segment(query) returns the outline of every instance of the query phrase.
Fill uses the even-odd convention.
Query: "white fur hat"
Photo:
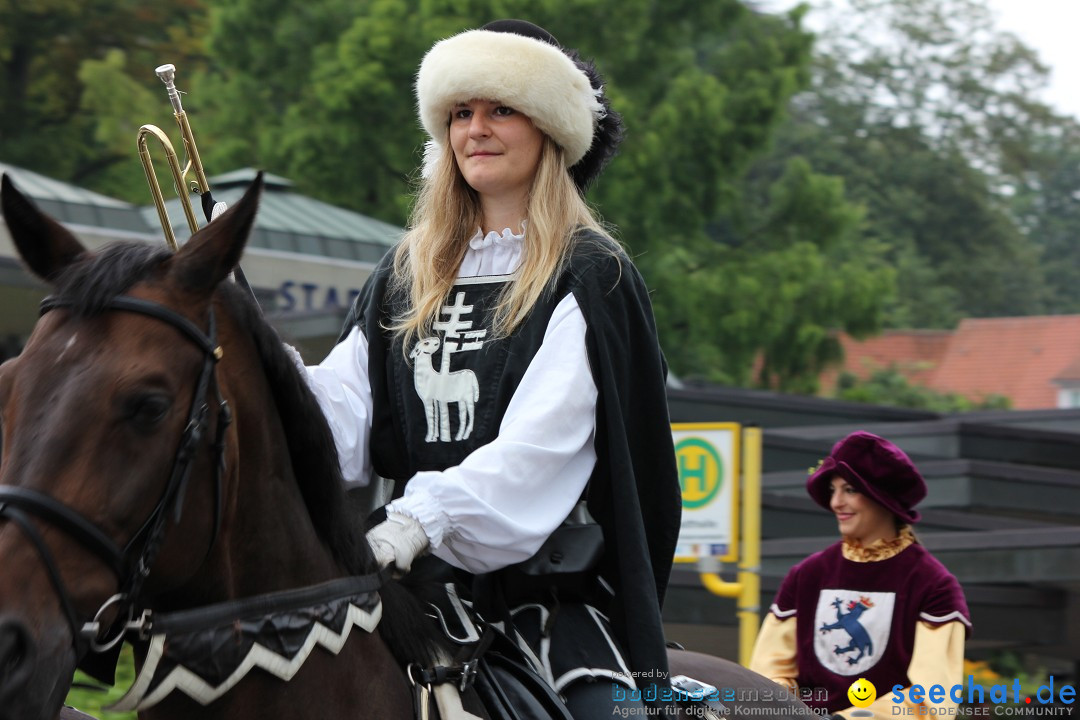
[[[507,20],[488,24],[480,29],[466,31],[436,43],[423,59],[417,75],[416,90],[420,120],[431,139],[425,155],[425,167],[431,167],[444,149],[451,112],[455,105],[475,99],[495,100],[527,115],[541,131],[548,135],[564,150],[567,167],[576,166],[589,152],[598,129],[610,113],[618,132],[614,145],[621,139],[621,125],[602,99],[602,90],[593,67],[567,54],[546,30],[525,21]],[[586,184],[599,172],[600,166],[586,172]],[[605,150],[601,167],[614,153],[614,146]]]

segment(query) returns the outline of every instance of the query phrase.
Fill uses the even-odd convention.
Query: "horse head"
[[[4,569],[0,598],[0,717],[55,718],[68,687],[73,668],[133,598],[109,599],[119,593],[159,594],[187,583],[205,559],[216,530],[212,483],[186,480],[211,476],[215,459],[205,439],[225,423],[216,406],[210,322],[213,292],[238,262],[254,220],[261,188],[261,177],[233,208],[198,233],[175,255],[163,248],[126,246],[90,254],[71,233],[40,211],[3,177],[0,202],[15,247],[30,270],[54,290],[22,353],[0,366],[0,416],[3,426],[0,472],[0,564]],[[202,381],[208,407],[194,440],[181,448]],[[182,453],[190,455],[186,476],[175,480],[175,468]],[[140,568],[138,563],[156,559],[153,568]]]
[[[133,623],[143,635],[133,638],[137,657],[160,658],[165,636],[161,620],[180,610],[216,608],[230,618],[209,629],[233,640],[242,619],[231,614],[237,607],[258,614],[264,597],[295,604],[295,589],[321,593],[340,587],[378,587],[381,576],[360,533],[362,521],[346,498],[332,432],[305,379],[249,294],[225,280],[238,262],[253,224],[262,184],[261,176],[238,203],[191,238],[178,252],[136,243],[117,244],[92,253],[3,180],[0,202],[15,245],[28,267],[54,290],[21,355],[0,366],[0,417],[4,423],[0,464],[0,618],[0,717],[36,720],[55,717],[77,664],[109,677],[107,648]],[[355,596],[355,589],[324,602],[369,604],[348,609],[348,622],[328,634],[312,626],[291,650],[297,668],[263,659],[257,668],[236,656],[235,678],[148,698],[145,684],[124,700],[155,718],[190,718],[192,698],[205,705],[200,718],[352,715],[361,701],[372,718],[408,718],[412,707],[402,658],[426,657],[428,645],[413,639],[422,612],[413,601],[393,602],[380,623],[380,595],[404,592],[393,586]],[[306,608],[281,620],[315,617]],[[170,663],[182,641],[171,634]],[[262,642],[256,621],[247,642]],[[219,668],[223,658],[214,651],[206,662]],[[140,621],[142,610],[153,612],[149,624]]]

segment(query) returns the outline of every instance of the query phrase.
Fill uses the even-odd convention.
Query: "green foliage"
[[[1048,683],[1048,674],[1046,668],[1041,666],[1032,668],[1017,653],[1010,651],[999,651],[992,654],[988,665],[1000,676],[1001,680],[1019,679],[1021,695],[1035,696],[1039,688]],[[1023,705],[1022,701],[1015,705]],[[1004,681],[998,684],[1006,684]],[[1012,697],[1010,687],[1010,698]]]
[[[766,151],[775,128],[783,121],[788,99],[807,82],[810,38],[800,27],[801,13],[776,18],[750,13],[737,3],[712,3],[683,9],[682,21],[657,25],[673,32],[655,43],[638,37],[632,66],[621,72],[620,55],[612,54],[611,86],[630,131],[625,149],[600,182],[594,196],[608,220],[614,222],[652,287],[661,340],[673,369],[681,375],[740,385],[760,384],[785,390],[813,390],[820,367],[836,357],[837,349],[827,330],[840,327],[858,336],[878,327],[882,303],[892,294],[892,275],[877,263],[878,250],[872,243],[852,253],[850,243],[862,213],[844,199],[842,183],[815,173],[798,158],[778,168],[774,176],[747,179],[752,162]],[[757,378],[753,368],[757,357],[765,358]],[[599,64],[607,72],[606,55]]]
[[[972,661],[964,659],[964,677],[971,675],[976,686],[981,686],[983,691],[982,698],[989,698],[994,686],[1004,687],[1007,701],[995,704],[1005,708],[1016,707],[1031,707],[1026,701],[1026,697],[1035,697],[1041,687],[1048,684],[1048,675],[1045,667],[1033,666],[1016,653],[1011,651],[991,651],[988,655],[988,660]],[[1014,690],[1018,680],[1019,694]]]
[[[214,139],[205,153],[206,164],[216,167],[260,166],[292,178],[300,191],[402,225],[407,214],[411,174],[419,163],[422,139],[411,100],[413,78],[419,59],[435,40],[475,22],[464,7],[455,13],[434,2],[406,3],[395,0],[356,2],[326,0],[304,3],[229,0],[213,6],[209,44],[217,65],[199,85],[199,94],[207,99],[207,131]],[[282,56],[281,48],[303,49]]]
[[[1046,283],[1047,307],[1052,313],[1080,313],[1080,244],[1075,239],[1080,236],[1080,145],[1080,123],[1064,123],[1058,131],[1045,133],[1035,137],[1027,147],[1030,166],[1013,199],[1012,210],[1020,225],[1040,246]]]
[[[102,709],[120,699],[135,680],[133,654],[130,646],[125,645],[118,662],[115,685],[104,692],[86,688],[73,688],[69,693],[64,703],[100,720],[136,720],[136,713],[126,713],[108,712]],[[97,686],[97,682],[77,671],[73,681]]]
[[[886,245],[888,262],[897,269],[897,296],[887,309],[886,324],[896,327],[950,327],[962,317],[1036,314],[1051,310],[1052,294],[1044,290],[1049,264],[1042,262],[1040,244],[1016,222],[1008,199],[1023,183],[1033,158],[1029,140],[1035,131],[1062,123],[1031,94],[1045,83],[1046,71],[1033,52],[1013,37],[995,31],[985,0],[854,0],[823,34],[816,53],[813,90],[795,99],[792,121],[779,132],[776,154],[782,158],[802,154],[817,171],[844,177],[848,198],[866,208],[864,235]]]
[[[142,171],[134,154],[134,131],[122,147],[117,137],[142,123],[172,121],[168,106],[141,119],[137,113],[148,112],[143,89],[154,89],[165,102],[162,87],[152,70],[167,60],[192,70],[201,59],[201,37],[205,32],[204,13],[200,0],[173,0],[149,5],[135,0],[54,0],[30,3],[0,0],[0,156],[5,162],[26,167],[45,174],[141,202],[146,198]]]
[[[903,374],[894,368],[875,371],[868,379],[860,380],[850,373],[842,373],[837,384],[837,398],[845,401],[919,409],[942,413],[954,413],[978,410],[993,410],[1010,409],[1009,399],[992,393],[976,402],[955,393],[941,393],[922,386],[911,384]]]
[[[708,367],[707,379],[738,385],[756,385],[788,392],[815,392],[818,376],[827,364],[840,360],[840,348],[831,331],[839,326],[858,338],[878,330],[882,309],[892,294],[893,272],[880,262],[880,250],[871,243],[853,244],[854,232],[861,220],[861,211],[843,201],[842,182],[814,174],[802,159],[791,159],[777,181],[761,180],[764,200],[743,202],[738,213],[723,217],[725,243],[714,243],[709,253],[666,252],[658,263],[648,265],[658,278],[655,303],[662,340],[672,366],[680,368]]]

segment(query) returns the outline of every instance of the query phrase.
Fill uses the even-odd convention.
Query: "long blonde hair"
[[[390,291],[403,293],[408,299],[407,311],[393,319],[388,329],[402,337],[405,353],[415,338],[427,335],[456,279],[470,239],[483,222],[479,195],[465,182],[447,141],[439,161],[421,184],[407,231],[395,253]],[[521,324],[545,290],[554,285],[569,259],[576,231],[583,229],[591,230],[610,242],[610,252],[618,255],[618,245],[589,208],[565,167],[561,148],[545,134],[538,167],[527,199],[525,236],[521,263],[514,280],[506,285],[496,306],[494,318],[495,337],[505,337]]]

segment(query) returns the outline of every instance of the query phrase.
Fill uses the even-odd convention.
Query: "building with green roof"
[[[401,236],[402,228],[292,192],[293,182],[280,176],[264,173],[264,190],[254,231],[247,247],[375,264]],[[237,201],[255,178],[257,171],[251,167],[208,178],[215,201],[231,204]],[[172,225],[178,240],[186,239],[190,234],[178,199],[166,203]],[[150,206],[143,209],[146,223],[157,226],[156,208]]]
[[[402,228],[296,193],[290,180],[276,175],[264,174],[265,185],[254,229],[241,264],[262,305],[282,335],[298,346],[311,362],[323,357],[335,342],[349,306],[377,262],[401,237]],[[157,211],[153,205],[140,207],[0,162],[0,172],[10,175],[19,189],[34,200],[40,208],[65,224],[89,247],[95,248],[111,241],[163,242]],[[6,345],[20,346],[33,325],[44,288],[22,268],[4,228],[0,230],[0,302],[5,311],[0,319],[0,349]],[[228,204],[236,202],[253,180],[257,171],[248,168],[209,178],[214,200]],[[181,244],[191,235],[178,198],[165,203],[175,235]],[[196,216],[203,217],[195,197]]]

